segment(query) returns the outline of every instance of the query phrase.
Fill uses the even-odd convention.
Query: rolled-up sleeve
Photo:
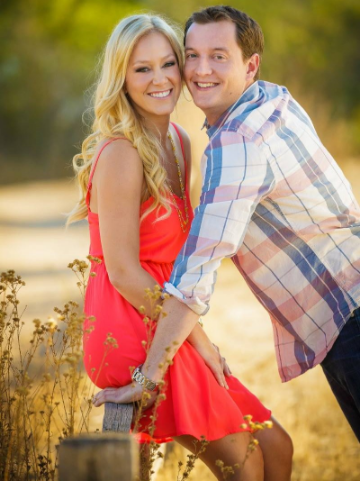
[[[203,186],[199,205],[195,210],[195,215],[188,238],[176,260],[170,281],[164,285],[165,291],[176,297],[199,315],[203,315],[209,310],[209,302],[216,280],[216,272],[223,258],[233,256],[241,246],[252,215],[257,205],[273,188],[274,178],[270,164],[262,157],[256,144],[250,141],[237,132],[227,130],[216,134],[209,143],[202,160]]]

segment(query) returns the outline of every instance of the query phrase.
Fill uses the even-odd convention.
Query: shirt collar
[[[217,120],[214,124],[210,126],[206,117],[202,129],[206,126],[208,138],[210,138],[224,125],[226,121],[230,119],[233,112],[236,111],[236,116],[240,113],[238,109],[241,105],[243,110],[245,109],[245,105],[259,96],[259,86],[257,80],[247,88],[236,102],[229,107]]]

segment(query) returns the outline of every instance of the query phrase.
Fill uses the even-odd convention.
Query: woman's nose
[[[162,69],[159,69],[154,72],[153,83],[155,85],[161,85],[167,82],[167,77]]]

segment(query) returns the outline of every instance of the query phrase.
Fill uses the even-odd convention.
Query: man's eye
[[[195,58],[196,56],[196,54],[192,53],[188,53],[186,56],[186,58]]]

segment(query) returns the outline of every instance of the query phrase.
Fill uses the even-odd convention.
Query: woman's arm
[[[99,213],[100,221],[100,231],[106,264],[110,279],[116,289],[136,308],[144,304],[148,313],[150,308],[144,301],[144,292],[145,288],[154,286],[155,280],[145,271],[141,267],[139,260],[139,214],[141,189],[143,180],[142,169],[142,163],[136,151],[128,142],[119,140],[111,144],[103,151],[101,160],[94,175],[91,205],[91,210]],[[186,310],[194,320],[195,327],[190,334],[189,341],[197,347],[208,352],[213,364],[217,364],[220,375],[216,376],[221,385],[226,385],[223,375],[225,367],[221,357],[209,340],[206,334],[196,322],[198,317],[185,306],[174,300],[177,306]],[[94,401],[94,406],[99,406],[105,402],[129,402],[140,399],[142,394],[142,387],[132,383],[127,386],[115,389],[108,388],[99,392]],[[184,146],[187,164],[188,180],[190,182],[190,142],[186,135]],[[157,393],[154,393],[149,401],[149,407],[154,401]]]
[[[149,301],[145,301],[144,294],[146,288],[152,289],[156,284],[155,279],[146,271],[142,268],[139,259],[139,217],[143,176],[142,162],[137,151],[127,140],[120,139],[108,145],[101,154],[93,179],[93,186],[90,206],[92,211],[99,213],[99,220],[100,234],[106,267],[110,281],[126,300],[136,308],[144,304],[146,314],[151,315],[151,307]]]

